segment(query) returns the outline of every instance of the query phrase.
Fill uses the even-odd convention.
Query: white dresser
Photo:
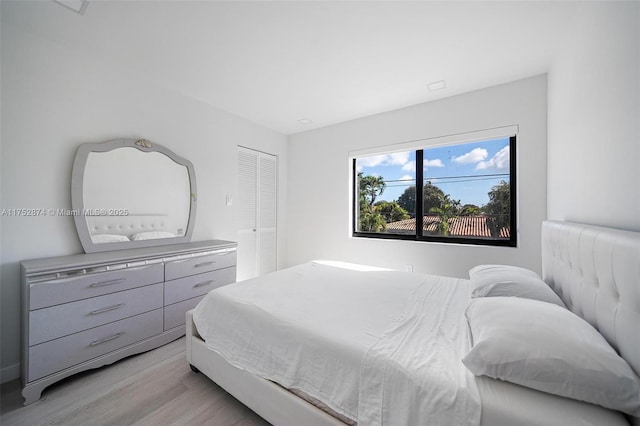
[[[78,372],[112,363],[125,357],[161,346],[185,334],[185,312],[193,308],[208,291],[236,281],[236,243],[217,240],[23,261],[21,265],[23,286],[22,303],[22,381],[25,405],[37,401],[45,388],[55,382]]]

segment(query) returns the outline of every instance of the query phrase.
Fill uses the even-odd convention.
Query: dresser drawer
[[[28,381],[33,381],[53,373],[108,353],[153,336],[162,333],[163,309],[158,309],[149,312],[78,333],[31,347],[29,353]]]
[[[164,312],[164,330],[166,331],[179,326],[183,326],[185,323],[185,315],[187,311],[196,307],[196,306],[204,296],[199,296],[194,298],[193,298],[176,303],[165,307]]]
[[[165,265],[165,280],[171,280],[191,275],[199,274],[218,269],[230,267],[236,265],[236,251],[225,250],[220,252],[201,256],[197,256],[187,259],[167,262]]]
[[[68,335],[159,308],[163,307],[163,284],[159,283],[148,286],[50,307],[29,312],[29,342],[30,346]]]
[[[161,263],[111,271],[69,277],[35,283],[30,284],[29,309],[32,310],[88,298],[156,283],[161,283],[164,279],[164,269]]]
[[[164,295],[164,302],[166,306],[183,300],[206,294],[210,291],[218,287],[235,282],[236,278],[236,267],[230,267],[201,274],[189,276],[183,278],[165,282]]]

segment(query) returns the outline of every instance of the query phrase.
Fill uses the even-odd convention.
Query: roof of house
[[[449,218],[449,235],[459,237],[492,237],[491,230],[487,222],[489,217],[485,215],[478,215],[474,216],[460,216]],[[386,226],[387,231],[411,231],[415,230],[416,222],[416,218],[389,223]],[[431,234],[438,232],[438,225],[441,220],[440,216],[434,215],[427,215],[423,217],[423,232]],[[499,238],[510,239],[510,229],[504,226],[499,233]]]

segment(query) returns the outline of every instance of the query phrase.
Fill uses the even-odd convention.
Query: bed
[[[481,265],[471,270],[469,280],[419,274],[326,261],[315,261],[214,290],[187,316],[186,354],[188,362],[272,424],[364,425],[375,424],[538,425],[559,424],[609,425],[640,424],[640,335],[636,328],[640,321],[640,233],[549,220],[543,224],[543,281],[534,272],[503,265]]]

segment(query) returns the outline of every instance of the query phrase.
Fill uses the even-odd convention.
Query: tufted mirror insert
[[[191,238],[195,217],[196,189],[194,168],[191,163],[166,148],[143,139],[120,139],[99,143],[82,144],[77,151],[72,170],[72,205],[77,232],[85,252],[87,253],[188,242]]]

